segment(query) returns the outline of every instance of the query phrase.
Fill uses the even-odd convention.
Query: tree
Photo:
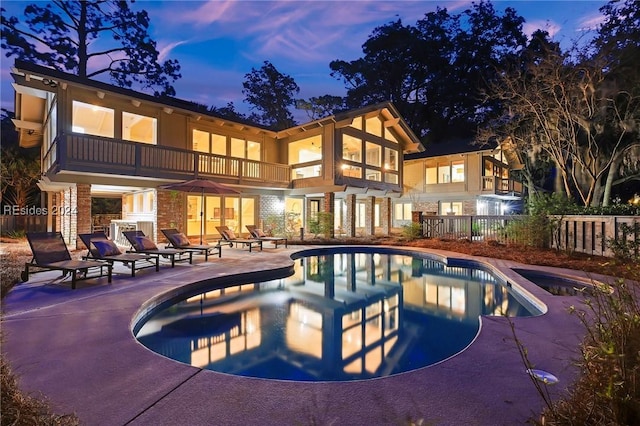
[[[329,95],[324,95],[319,97],[312,97],[308,100],[302,99],[297,99],[295,105],[297,109],[305,111],[310,120],[315,120],[324,117],[332,115],[340,111],[344,108],[344,101],[342,97]]]
[[[289,108],[295,105],[295,95],[299,93],[299,88],[292,77],[281,73],[269,61],[265,61],[263,65],[259,70],[252,68],[251,72],[245,75],[242,92],[245,96],[244,101],[251,105],[251,110],[258,112],[251,113],[250,119],[275,130],[279,130],[296,125]]]
[[[35,202],[38,191],[36,184],[40,176],[39,148],[25,149],[19,147],[15,127],[12,122],[13,114],[3,109],[2,124],[2,143],[0,155],[1,195],[0,201],[4,204],[24,207]]]
[[[480,2],[458,15],[451,14],[445,9],[438,8],[435,12],[428,13],[413,26],[405,25],[399,20],[377,28],[363,45],[364,57],[350,62],[339,60],[331,61],[332,76],[343,80],[348,89],[346,103],[351,108],[388,100],[394,103],[414,132],[426,140],[439,141],[447,138],[472,136],[479,125],[487,121],[491,116],[494,106],[483,102],[479,93],[493,77],[497,66],[523,47],[527,40],[522,31],[523,18],[519,17],[513,9],[507,8],[503,14],[497,13],[490,2]]]
[[[6,17],[2,8],[2,47],[7,50],[7,57],[13,56],[23,60],[47,66],[82,77],[93,78],[106,74],[117,86],[131,88],[135,83],[140,90],[153,90],[155,95],[176,95],[172,83],[181,77],[179,63],[175,60],[160,62],[156,44],[148,35],[149,18],[146,11],[132,12],[127,1],[103,0],[86,1],[76,0],[71,1],[53,0],[44,4],[30,4],[25,7],[23,24],[17,17]]]
[[[578,200],[584,205],[609,204],[610,189],[620,171],[623,164],[629,165],[630,155],[638,150],[639,107],[640,101],[637,82],[631,84],[619,74],[620,70],[616,64],[625,61],[612,61],[613,51],[604,48],[590,54],[587,47],[580,47],[576,42],[568,52],[562,52],[557,44],[551,43],[538,33],[513,67],[503,71],[487,93],[503,105],[503,116],[494,123],[493,130],[501,137],[510,137],[523,156],[543,154],[554,162],[561,184],[560,189],[570,198]]]

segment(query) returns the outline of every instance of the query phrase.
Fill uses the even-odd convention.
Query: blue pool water
[[[481,315],[531,316],[540,313],[485,270],[462,267],[451,267],[433,259],[386,250],[366,249],[338,251],[323,249],[295,260],[296,266],[293,275],[283,278],[258,282],[239,282],[189,297],[155,313],[137,330],[136,337],[143,345],[162,355],[193,366],[238,375],[272,379],[304,381],[345,381],[387,376],[427,366],[451,357],[468,346],[477,334]]]

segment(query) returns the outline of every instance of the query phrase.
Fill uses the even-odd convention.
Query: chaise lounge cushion
[[[101,257],[118,255],[122,254],[121,252],[114,242],[110,240],[99,240],[90,242],[95,246],[100,256]]]
[[[254,232],[255,237],[261,238],[266,237],[266,234],[260,229],[255,227]]]
[[[135,239],[136,243],[137,243],[135,248],[139,251],[152,250],[157,250],[157,246],[156,245],[152,240],[145,236],[136,236]]]
[[[190,245],[190,241],[187,236],[183,233],[176,233],[178,234],[173,234],[169,236],[169,238],[172,244],[176,247],[182,247]]]
[[[229,229],[224,231],[225,238],[228,240],[233,240],[237,238],[235,234],[232,230]]]

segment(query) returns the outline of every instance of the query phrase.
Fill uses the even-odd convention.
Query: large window
[[[127,112],[122,112],[122,139],[127,140],[151,144],[157,144],[157,119],[152,117],[145,116]]]
[[[455,161],[441,161],[436,164],[428,164],[426,168],[426,184],[435,184],[465,182],[464,160],[457,160]]]
[[[370,142],[366,142],[366,164],[372,166],[381,167],[381,154],[382,148],[380,145]]]
[[[440,215],[461,215],[462,213],[462,202],[441,202],[440,205]]]
[[[113,138],[115,137],[114,126],[114,121],[115,113],[113,109],[103,107],[89,104],[77,101],[73,101],[72,122],[72,132]]]
[[[288,143],[288,160],[290,165],[294,166],[298,164],[305,164],[305,166],[297,167],[292,167],[292,179],[298,179],[321,176],[322,144],[322,135],[317,135]]]
[[[358,138],[345,134],[343,134],[343,145],[342,149],[343,151],[342,158],[346,160],[357,162],[362,162],[362,140]]]
[[[412,204],[410,203],[396,203],[395,206],[394,212],[395,220],[412,220],[411,210],[412,208]]]

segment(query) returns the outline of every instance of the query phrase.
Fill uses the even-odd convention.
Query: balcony
[[[523,189],[522,183],[511,179],[505,179],[493,176],[482,176],[482,192],[489,192],[498,195],[522,195]]]
[[[266,187],[285,188],[290,187],[291,166],[223,156],[175,148],[83,135],[71,134],[58,136],[44,157],[42,162],[45,173],[56,173],[63,171],[109,174],[126,176],[165,179],[187,180],[195,177],[204,178],[221,178],[226,183]]]

